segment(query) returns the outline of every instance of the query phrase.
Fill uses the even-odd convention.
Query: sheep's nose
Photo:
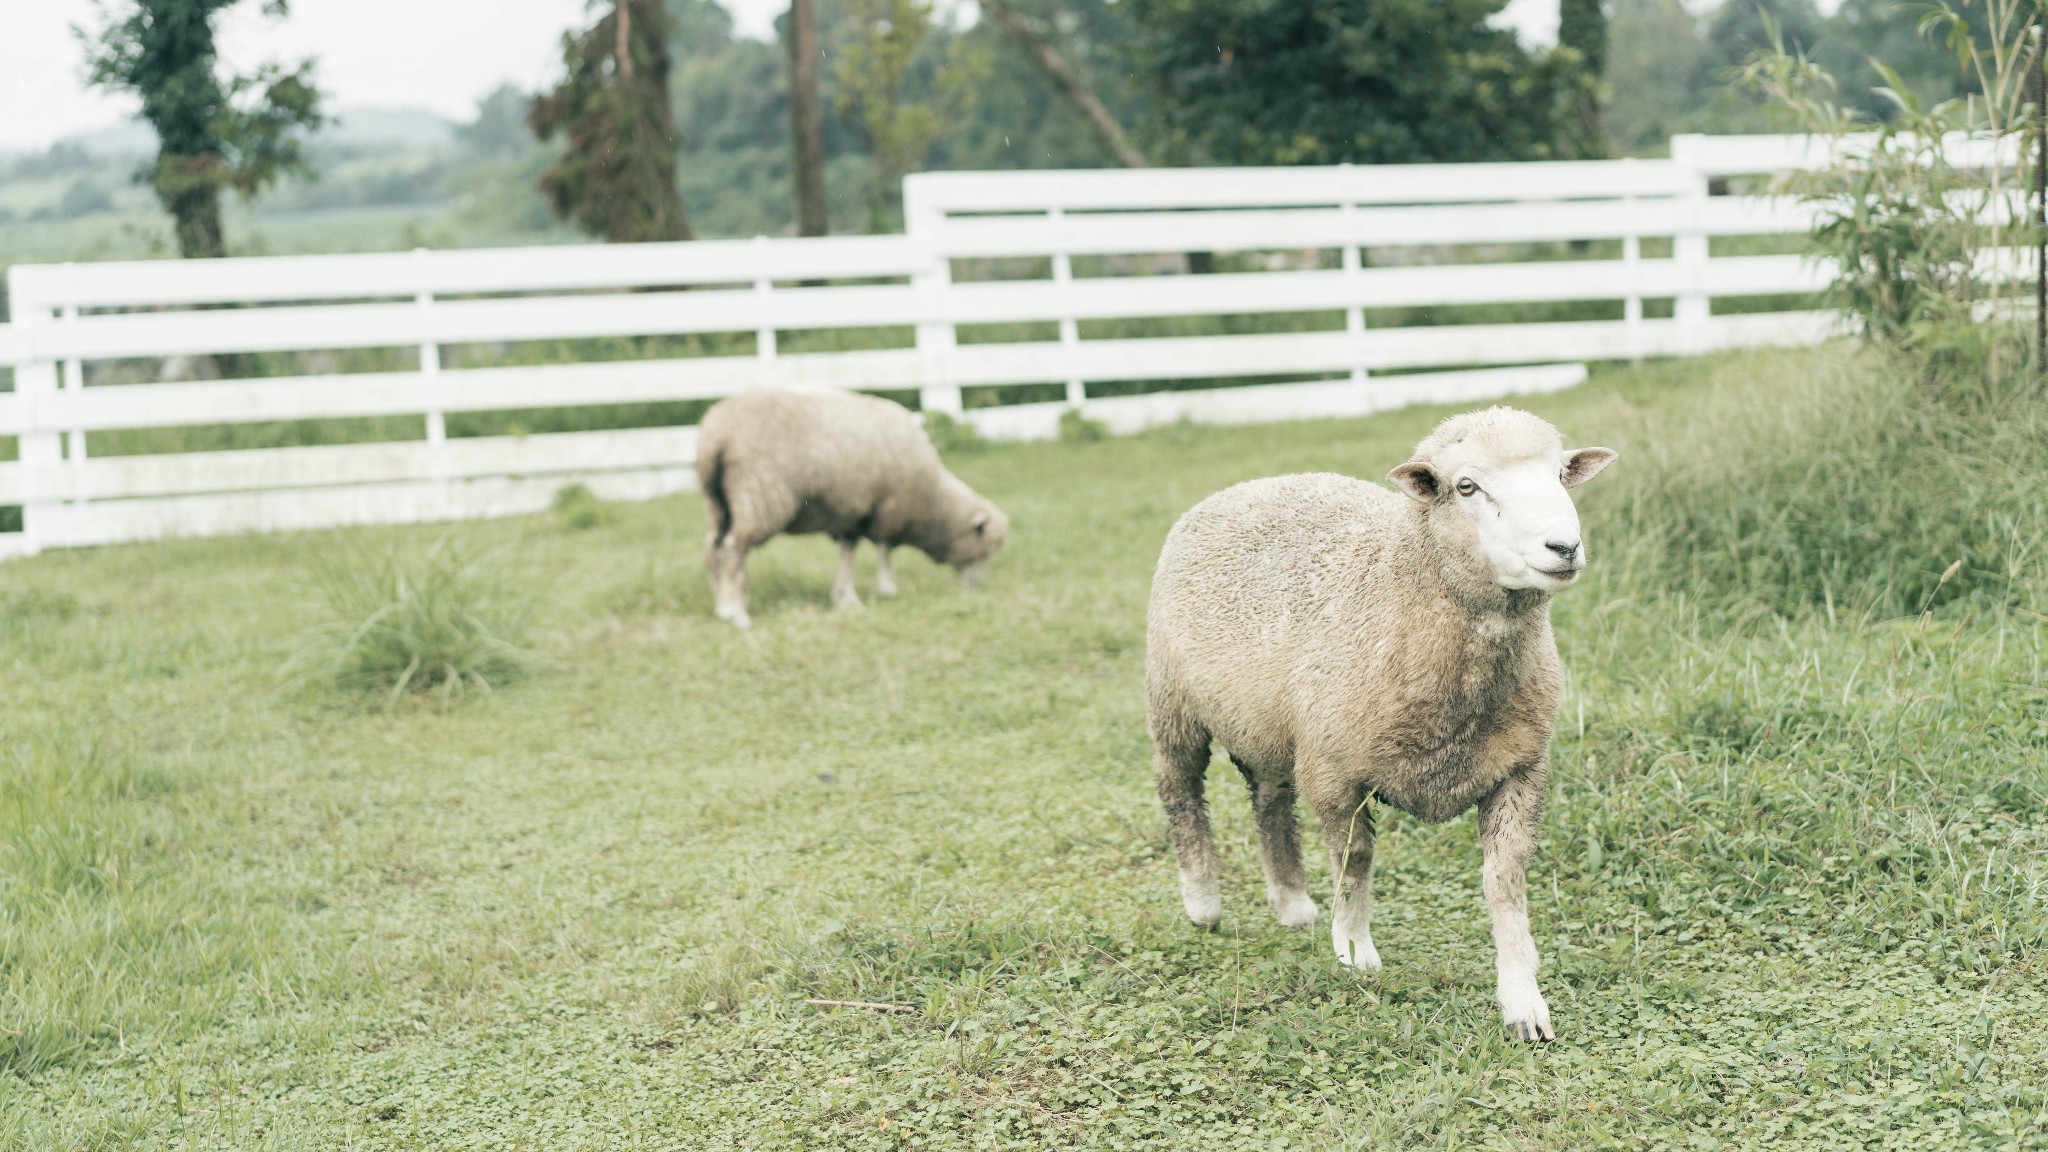
[[[1547,542],[1546,547],[1561,558],[1565,563],[1570,564],[1576,563],[1579,555],[1581,545],[1579,541],[1553,541]]]

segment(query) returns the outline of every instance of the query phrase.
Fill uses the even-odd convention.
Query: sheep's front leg
[[[1315,805],[1331,857],[1335,888],[1331,935],[1333,950],[1339,962],[1370,973],[1382,966],[1369,929],[1373,906],[1371,882],[1375,850],[1375,833],[1368,791],[1361,786],[1346,786],[1316,797]]]
[[[895,597],[898,591],[891,564],[891,549],[889,545],[877,543],[877,576],[876,595],[880,597]]]
[[[840,562],[832,590],[832,604],[836,609],[857,610],[863,607],[855,588],[854,559],[858,538],[839,539]]]
[[[1527,1041],[1555,1039],[1547,1005],[1535,979],[1540,960],[1528,925],[1525,867],[1534,853],[1548,767],[1541,761],[1515,771],[1479,803],[1479,824],[1483,861],[1483,889],[1492,922],[1497,962],[1497,995],[1510,1036]]]

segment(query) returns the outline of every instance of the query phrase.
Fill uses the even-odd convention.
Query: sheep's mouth
[[[1566,566],[1556,569],[1533,568],[1533,570],[1549,578],[1562,584],[1568,584],[1576,580],[1582,569],[1576,566]]]

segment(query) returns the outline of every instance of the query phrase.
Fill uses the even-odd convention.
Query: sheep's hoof
[[[1333,924],[1332,937],[1333,950],[1339,963],[1367,974],[1376,973],[1382,965],[1380,957],[1369,935],[1354,939],[1343,936]]]
[[[1554,1040],[1555,1034],[1550,1019],[1547,1004],[1541,995],[1532,987],[1513,990],[1503,989],[1501,997],[1505,1030],[1510,1039],[1532,1043]]]
[[[842,611],[859,611],[865,606],[856,594],[849,593],[843,596],[835,595],[832,602],[834,609]]]
[[[717,608],[714,614],[716,618],[730,622],[736,627],[743,630],[749,629],[751,625],[750,617],[744,609]]]
[[[1294,892],[1274,899],[1273,904],[1279,922],[1287,928],[1299,930],[1313,927],[1318,918],[1318,909],[1314,901],[1304,893]]]
[[[1211,931],[1216,930],[1221,918],[1221,904],[1219,896],[1211,894],[1184,897],[1184,910],[1189,920],[1195,927]]]

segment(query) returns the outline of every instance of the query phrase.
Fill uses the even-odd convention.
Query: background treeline
[[[1594,9],[1606,27],[1599,85],[1576,72],[1600,46],[1531,51],[1486,22],[1499,0],[1304,0],[1284,20],[1249,0],[1011,0],[1007,6],[1070,64],[1150,164],[1382,162],[1659,154],[1671,133],[1767,131],[1779,128],[1756,99],[1729,88],[1726,74],[1764,43],[1763,11],[1842,79],[1842,101],[1883,114],[1868,56],[1883,57],[1924,92],[1959,93],[1954,66],[1914,32],[1918,12],[1896,0],[1848,0],[1824,18],[1811,0],[1733,0],[1700,13],[1681,0],[1612,0]],[[1119,159],[1017,41],[987,17],[966,28],[908,0],[826,0],[818,5],[826,183],[831,231],[864,231],[896,225],[890,170],[1100,167]],[[532,95],[504,88],[483,99],[470,123],[450,124],[424,113],[346,108],[305,146],[311,176],[290,176],[253,203],[227,202],[229,250],[247,253],[573,241],[580,234],[554,219],[536,185],[561,146],[538,143],[525,121]],[[794,229],[788,56],[785,45],[735,37],[729,13],[712,0],[666,0],[673,119],[682,139],[677,180],[697,236],[784,234]],[[0,262],[171,254],[170,222],[133,174],[154,141],[128,130],[0,160]],[[876,28],[894,23],[893,47],[904,53],[899,87],[882,92],[875,77]]]

